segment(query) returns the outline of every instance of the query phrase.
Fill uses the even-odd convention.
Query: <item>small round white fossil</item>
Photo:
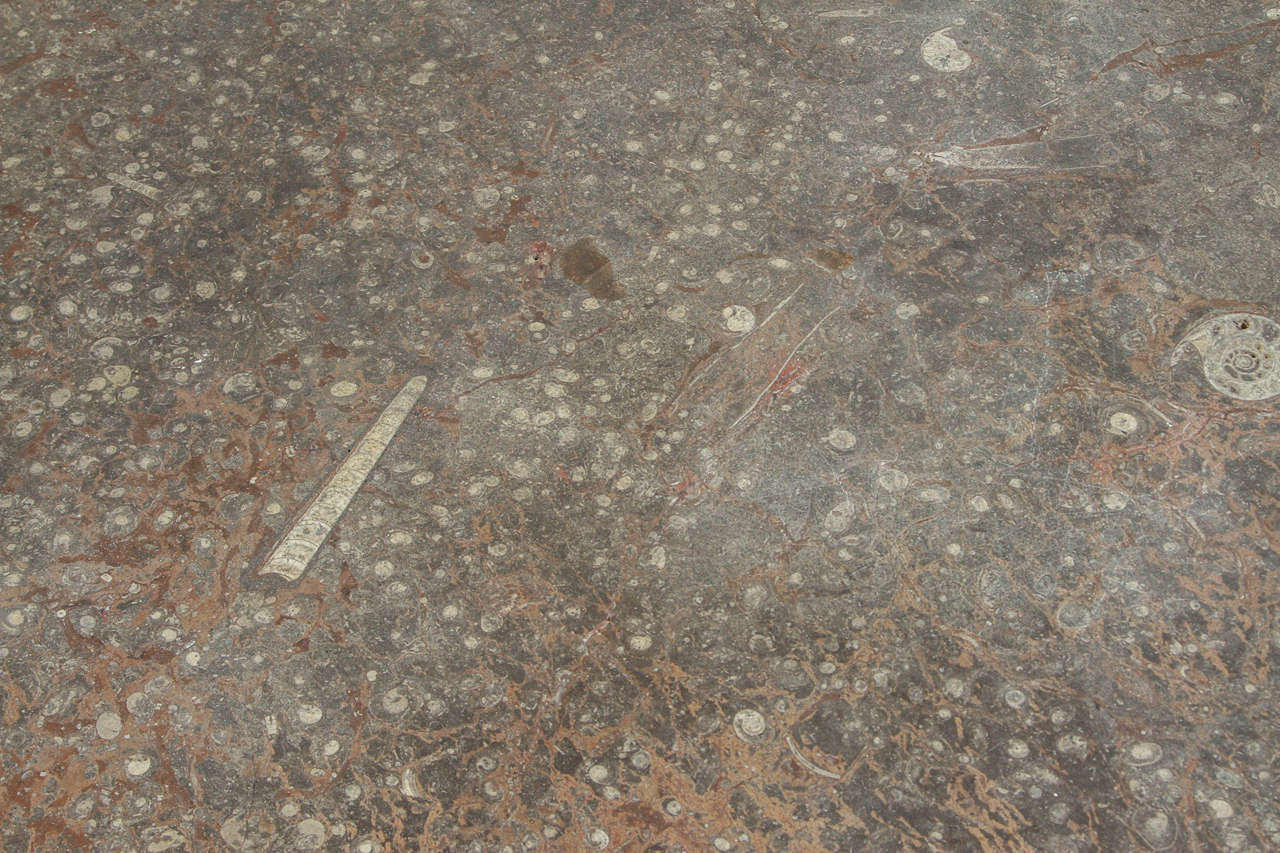
[[[1163,751],[1160,745],[1154,742],[1145,741],[1132,744],[1126,752],[1126,761],[1136,767],[1145,766],[1156,763],[1163,757]]]
[[[649,650],[652,646],[652,637],[647,634],[634,634],[628,640],[628,646],[632,651],[641,652]]]
[[[856,435],[849,430],[844,428],[834,428],[825,436],[825,441],[834,449],[841,452],[847,452],[853,450],[856,445],[857,441]]]
[[[756,325],[756,319],[754,314],[747,306],[737,305],[732,305],[723,309],[722,314],[724,325],[729,331],[740,334],[749,333]]]
[[[98,736],[106,740],[113,740],[120,734],[123,728],[123,723],[121,717],[113,711],[105,711],[98,716],[96,723],[96,729]]]
[[[147,774],[151,768],[152,764],[150,757],[144,754],[139,753],[131,756],[127,759],[125,766],[126,773],[132,777],[141,777]]]
[[[736,713],[733,719],[733,728],[738,737],[747,742],[756,743],[763,739],[768,730],[768,724],[764,716],[759,712],[753,709],[742,709]]]

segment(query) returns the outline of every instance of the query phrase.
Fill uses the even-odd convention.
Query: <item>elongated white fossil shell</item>
[[[304,510],[292,527],[276,545],[259,570],[258,574],[277,574],[293,582],[300,577],[383,453],[425,388],[427,380],[425,376],[415,376],[406,383]]]

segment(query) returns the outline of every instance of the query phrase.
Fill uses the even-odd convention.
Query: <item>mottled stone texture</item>
[[[846,6],[824,0],[418,0],[12,2],[0,5],[0,846],[8,851],[1016,851],[1279,850],[1280,397],[1242,398],[1278,378],[1272,329],[1280,311],[1280,8],[1234,0],[887,0]],[[400,387],[421,374],[427,390],[298,581],[259,572],[260,564]]]

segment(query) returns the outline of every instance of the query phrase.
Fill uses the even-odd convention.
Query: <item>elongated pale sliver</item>
[[[828,19],[851,18],[862,18],[871,17],[880,12],[880,7],[868,7],[864,8],[855,8],[833,9],[816,13],[816,18]]]
[[[427,380],[425,376],[415,376],[406,383],[308,505],[291,528],[273,549],[257,574],[277,574],[293,582],[300,577],[390,443],[425,388]]]
[[[833,779],[842,779],[841,774],[827,770],[817,765],[805,757],[800,751],[791,735],[787,734],[784,740],[797,762],[810,771],[822,777]]]
[[[113,182],[125,188],[140,194],[152,200],[158,200],[161,192],[156,188],[126,176],[113,173],[108,173],[107,178]]]

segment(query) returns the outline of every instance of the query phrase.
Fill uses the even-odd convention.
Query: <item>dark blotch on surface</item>
[[[817,245],[810,250],[810,257],[817,263],[826,269],[835,272],[845,269],[852,263],[853,257],[847,253],[822,245]]]
[[[605,300],[616,300],[624,295],[624,291],[615,280],[610,259],[597,249],[589,239],[583,238],[572,245],[563,253],[561,261],[562,272],[568,279],[586,288],[594,298]]]
[[[582,755],[568,738],[562,738],[560,742],[555,745],[552,763],[555,769],[561,773],[568,775],[573,775],[584,761]]]

